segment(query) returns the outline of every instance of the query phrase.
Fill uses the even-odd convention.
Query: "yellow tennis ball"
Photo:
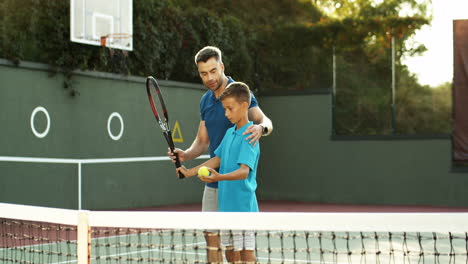
[[[198,176],[201,176],[206,177],[210,176],[210,172],[206,166],[203,166],[199,168],[198,172]]]

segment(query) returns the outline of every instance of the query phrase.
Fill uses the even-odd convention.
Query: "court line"
[[[178,253],[192,255],[206,255],[205,253],[201,253],[187,252],[181,251],[167,250],[171,248],[168,246],[162,249],[158,249],[140,250],[131,252],[112,254],[108,255],[100,256],[100,258],[112,257],[119,256],[123,256],[135,254],[144,253],[154,251],[158,251],[172,253]],[[66,261],[51,263],[52,264],[57,264],[74,263],[78,261],[76,260],[68,260],[70,261]],[[187,244],[187,246],[191,246],[201,244],[205,244],[204,242],[200,242],[200,243]],[[96,260],[97,258],[92,256],[91,260]]]
[[[165,247],[167,248],[159,249],[142,250],[136,251],[123,253],[106,255],[99,257],[102,258],[120,256],[124,256],[128,255],[144,253],[153,251],[156,252],[161,252],[179,254],[206,256],[206,253],[201,253],[191,252],[172,250],[171,251],[169,247]],[[284,263],[335,263],[340,264],[345,262],[332,262],[328,261],[322,262],[320,260],[316,261],[313,260],[293,259],[271,258],[265,257],[257,257],[258,260],[265,260],[280,261]],[[53,263],[51,264],[58,264],[73,263],[77,262],[75,259],[70,261],[65,261]],[[200,244],[206,244],[203,242],[198,243],[187,244],[187,246],[199,245]],[[96,257],[93,257],[92,260],[96,260]]]
[[[55,158],[26,157],[12,156],[0,156],[0,161],[11,162],[19,162],[42,163],[47,163],[70,164],[76,164],[78,168],[77,176],[78,180],[78,209],[82,211],[82,165],[86,164],[118,163],[135,162],[161,161],[170,160],[169,156],[143,157],[135,157],[113,158],[87,159],[77,159]],[[194,159],[208,159],[211,157],[208,155],[202,155]]]
[[[87,159],[78,159],[56,158],[46,158],[34,157],[4,156],[0,156],[0,161],[19,162],[45,163],[51,163],[74,164],[84,164],[107,163],[113,163],[134,162],[159,161],[170,160],[169,156],[144,157],[135,157],[113,158],[109,158]],[[211,157],[208,155],[201,155],[195,159],[208,159]]]

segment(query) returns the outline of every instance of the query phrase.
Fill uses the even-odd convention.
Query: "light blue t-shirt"
[[[235,125],[228,129],[220,145],[215,151],[215,155],[221,159],[219,173],[224,174],[234,171],[240,168],[241,164],[247,165],[250,169],[248,177],[244,180],[226,181],[222,181],[218,182],[218,204],[220,212],[259,212],[255,191],[257,187],[256,176],[257,167],[260,154],[260,147],[258,143],[254,146],[244,139],[249,135],[242,135],[246,128],[254,123],[250,122],[237,130]]]
[[[215,156],[214,152],[219,145],[223,138],[226,132],[226,130],[232,126],[232,123],[226,118],[224,109],[221,102],[214,94],[211,90],[208,90],[202,97],[200,101],[200,110],[201,120],[205,121],[205,125],[207,129],[210,141],[209,150],[211,158]],[[255,96],[251,92],[251,101],[250,108],[258,106]],[[207,186],[217,188],[218,184],[216,183],[207,183]],[[229,84],[235,81],[230,77],[228,77],[228,84]]]

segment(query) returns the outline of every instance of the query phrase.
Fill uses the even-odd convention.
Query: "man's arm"
[[[255,144],[256,144],[262,135],[266,136],[270,134],[273,130],[273,126],[272,122],[263,112],[260,108],[261,107],[256,106],[249,109],[249,120],[253,121],[254,125],[247,128],[243,135],[251,133],[250,134],[246,139],[251,141],[248,142],[251,144],[255,142]]]
[[[208,149],[210,142],[207,129],[206,130],[205,121],[200,121],[200,122],[197,134],[192,144],[189,148],[184,151],[182,149],[176,148],[173,152],[177,153],[181,162],[189,160],[194,159],[205,153]],[[173,153],[172,153],[169,148],[168,152],[168,156],[174,161],[175,157]]]

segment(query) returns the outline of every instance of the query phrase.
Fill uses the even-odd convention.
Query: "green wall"
[[[63,74],[51,75],[46,65],[31,63],[22,63],[20,67],[14,67],[1,60],[0,71],[0,105],[1,109],[0,156],[72,159],[89,159],[166,156],[167,145],[150,109],[145,88],[145,78],[125,77],[110,74],[78,72],[73,78],[73,85],[81,95],[73,97],[63,87]],[[139,207],[200,201],[203,185],[196,179],[176,180],[174,165],[168,161],[154,161],[150,162],[95,164],[82,164],[82,208],[93,209]],[[0,201],[58,207],[78,208],[78,164],[29,163],[0,161]],[[160,81],[166,97],[171,119],[171,127],[178,121],[183,141],[175,144],[184,149],[190,145],[196,133],[199,121],[198,102],[204,91],[201,85],[188,84],[166,81]],[[50,131],[43,139],[34,136],[30,123],[32,112],[38,106],[44,107],[50,115]],[[109,136],[107,125],[109,117],[114,112],[120,113],[124,124],[121,140],[114,140]],[[34,117],[34,126],[38,132],[44,132],[47,125],[45,113],[41,112]],[[117,136],[122,129],[118,119],[112,118],[110,124],[111,135]]]
[[[390,137],[378,139],[332,139],[331,94],[320,95],[274,96],[261,98],[262,108],[273,119],[275,127],[273,134],[262,140],[262,152],[259,167],[259,180],[258,196],[267,199],[359,204],[415,205],[468,206],[468,175],[464,173],[453,173],[451,163],[451,138],[406,138]]]
[[[451,172],[451,138],[402,138],[348,139],[332,138],[331,94],[323,94],[258,97],[261,107],[274,122],[274,132],[261,140],[262,151],[258,175],[258,199],[360,204],[468,206],[468,174]],[[64,87],[62,74],[51,75],[45,64],[23,63],[18,68],[0,59],[0,156],[78,159],[86,159],[166,156],[167,146],[150,110],[144,88],[144,78],[98,73],[77,72],[73,77],[73,85],[81,95],[72,98]],[[140,207],[200,202],[203,186],[197,179],[176,180],[173,165],[168,160],[130,163],[82,164],[82,207],[88,209],[100,209]],[[58,164],[0,161],[0,202],[7,202],[69,208],[78,208],[78,166],[74,164]],[[187,149],[195,136],[199,123],[198,102],[205,90],[201,85],[165,81],[161,81],[171,116],[171,125],[179,123],[184,141],[176,145]],[[45,106],[50,116],[50,130],[45,138],[37,138],[32,132],[30,123],[31,113],[38,106]],[[124,131],[121,140],[112,140],[107,131],[107,121],[112,112],[118,112],[124,120]],[[44,131],[47,124],[44,114],[39,112],[34,119],[34,125],[38,131]],[[121,128],[117,118],[110,125],[112,134],[117,135]],[[202,161],[185,162],[189,167]]]

